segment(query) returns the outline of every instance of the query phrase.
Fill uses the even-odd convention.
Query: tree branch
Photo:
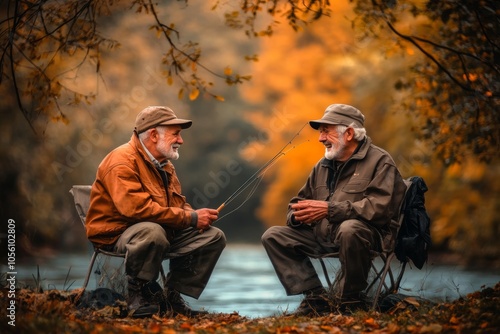
[[[386,18],[385,21],[388,26],[396,35],[409,42],[415,46],[428,58],[435,64],[437,65],[439,69],[443,71],[453,82],[464,90],[470,92],[474,92],[475,90],[469,87],[464,85],[459,81],[448,71],[446,67],[439,62],[432,54],[427,51],[418,43],[414,37],[407,35],[403,34],[396,29]]]
[[[9,38],[9,53],[11,61],[10,62],[10,70],[12,77],[12,82],[14,87],[16,98],[17,103],[22,113],[29,125],[33,132],[36,134],[36,131],[28,115],[28,113],[23,104],[21,98],[17,81],[14,63],[14,56],[13,51],[14,43],[13,41],[14,37],[14,33],[17,27],[19,18],[18,13],[18,1],[15,1],[14,13],[13,20],[13,24]]]
[[[191,56],[184,51],[178,48],[176,44],[172,41],[166,30],[174,30],[164,24],[160,21],[156,11],[155,6],[151,0],[149,0],[150,7],[153,15],[158,26],[162,28],[163,35],[167,40],[170,46],[175,50],[191,61],[195,63],[202,68],[211,74],[217,77],[222,78],[226,78],[226,77],[215,72],[211,70],[205,66],[196,59]]]

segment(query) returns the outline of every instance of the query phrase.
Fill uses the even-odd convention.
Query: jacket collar
[[[139,137],[139,141],[141,145],[146,153],[149,159],[152,161],[156,168],[163,169],[163,168],[166,164],[167,166],[168,160],[162,163],[159,162],[152,154],[147,148],[144,144],[140,138]]]
[[[161,163],[156,159],[154,158],[147,148],[143,145],[138,136],[135,132],[132,135],[130,142],[133,147],[137,150],[143,159],[149,163],[151,163],[155,168],[159,168],[164,169],[165,166],[169,164],[169,163],[168,159],[165,163]]]

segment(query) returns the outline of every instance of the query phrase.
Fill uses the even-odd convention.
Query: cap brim
[[[308,122],[313,129],[318,130],[321,125],[324,124],[335,125],[339,125],[339,123],[332,122],[326,121],[322,119],[318,119],[320,120],[313,120]]]
[[[182,129],[186,129],[192,126],[192,122],[191,120],[181,119],[174,119],[158,124],[159,125],[180,125]]]

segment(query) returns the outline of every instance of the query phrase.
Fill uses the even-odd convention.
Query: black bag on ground
[[[411,183],[407,192],[403,206],[404,218],[397,237],[395,252],[397,258],[402,262],[408,262],[410,259],[418,269],[421,269],[427,260],[428,254],[428,250],[431,244],[430,227],[431,221],[425,209],[425,200],[424,193],[428,190],[427,186],[422,178],[418,176],[413,176],[408,179]]]
[[[96,310],[104,308],[106,306],[116,306],[118,301],[125,301],[125,298],[120,294],[110,289],[106,288],[98,288],[95,290],[89,291],[85,291],[81,299],[78,301],[77,306],[79,308],[90,308]]]

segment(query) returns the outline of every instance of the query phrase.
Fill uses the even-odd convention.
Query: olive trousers
[[[358,220],[347,220],[339,225],[325,230],[332,235],[317,235],[322,230],[304,224],[298,227],[284,226],[274,226],[268,229],[262,236],[262,242],[279,279],[284,287],[287,295],[296,295],[323,286],[310,258],[318,258],[327,253],[339,252],[340,269],[337,274],[336,297],[343,299],[354,298],[359,295],[367,286],[367,281],[372,259],[369,250],[380,250],[380,236],[377,230]]]
[[[149,281],[158,279],[160,267],[165,259],[169,259],[169,271],[167,277],[167,286],[181,293],[197,299],[206,286],[219,257],[226,245],[225,235],[219,228],[212,227],[202,233],[192,227],[182,230],[176,230],[174,238],[169,241],[166,232],[163,227],[156,223],[148,222],[141,222],[128,227],[117,241],[114,251],[126,254],[125,259],[125,271],[128,276]]]

